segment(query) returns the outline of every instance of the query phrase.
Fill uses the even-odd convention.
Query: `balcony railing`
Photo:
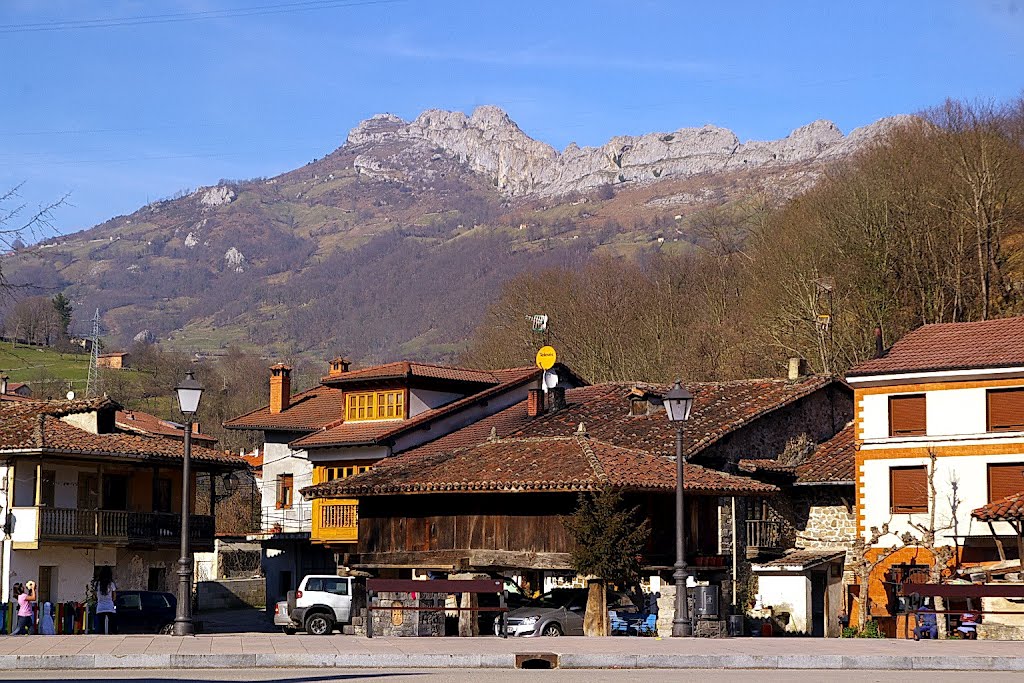
[[[356,500],[340,499],[314,499],[313,504],[313,527],[311,537],[312,542],[327,543],[355,543],[358,539],[358,504]]]
[[[180,541],[181,515],[174,513],[148,513],[123,511],[40,508],[39,530],[41,540],[57,540],[103,542],[118,544],[136,544],[176,546]],[[190,520],[190,535],[193,543],[212,543],[214,532],[214,517],[203,515],[191,515]]]
[[[748,556],[755,556],[763,552],[776,552],[783,549],[783,539],[784,523],[779,520],[747,520],[746,524],[747,552]]]

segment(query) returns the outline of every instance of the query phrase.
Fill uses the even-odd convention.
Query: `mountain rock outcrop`
[[[410,123],[390,114],[378,115],[359,124],[348,136],[346,146],[361,148],[355,164],[360,172],[375,178],[394,178],[409,172],[404,162],[410,154],[443,151],[477,172],[488,176],[495,186],[511,196],[538,195],[557,196],[607,185],[650,182],[724,170],[824,160],[848,154],[910,117],[891,117],[853,131],[847,137],[830,121],[818,120],[795,130],[781,140],[741,142],[731,130],[709,125],[699,128],[685,128],[669,133],[652,133],[639,136],[616,136],[600,147],[580,147],[571,143],[561,154],[549,145],[530,138],[499,107],[481,106],[468,116],[461,112],[427,110]],[[393,143],[398,143],[402,153],[395,154]]]

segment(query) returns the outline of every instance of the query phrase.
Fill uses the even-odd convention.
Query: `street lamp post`
[[[676,588],[675,603],[675,612],[672,629],[672,637],[692,637],[692,626],[689,618],[686,583],[688,574],[685,556],[686,549],[684,515],[684,475],[683,432],[684,424],[689,418],[693,402],[693,395],[677,380],[671,390],[664,395],[663,400],[668,418],[676,426],[676,515],[675,524],[676,546],[676,559],[673,576]]]
[[[193,571],[193,563],[190,546],[190,478],[191,442],[193,417],[198,408],[202,393],[202,387],[194,377],[193,372],[189,371],[186,376],[175,389],[179,404],[179,408],[185,418],[182,489],[181,537],[180,542],[181,555],[178,569],[179,585],[176,616],[173,631],[176,636],[194,635],[194,629],[191,610],[191,598]]]

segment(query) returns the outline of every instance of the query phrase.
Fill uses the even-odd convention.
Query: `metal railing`
[[[111,542],[150,543],[173,546],[180,542],[181,515],[174,513],[150,513],[123,511],[52,508],[40,508],[40,538],[48,540],[81,540]],[[206,515],[192,515],[190,519],[190,533],[192,541],[212,541],[214,534],[214,518]]]
[[[782,547],[784,524],[781,520],[746,520],[747,547],[770,549],[778,549]]]

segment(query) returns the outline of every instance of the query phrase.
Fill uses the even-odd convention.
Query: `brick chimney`
[[[531,417],[537,417],[544,411],[544,395],[541,389],[537,388],[531,388],[528,392],[527,406],[528,416]]]
[[[329,361],[329,377],[337,377],[349,371],[351,361],[341,356],[339,356]]]
[[[290,404],[290,377],[291,367],[283,363],[279,363],[271,366],[270,387],[270,404],[269,409],[271,414],[277,414],[288,408]]]
[[[883,332],[881,326],[876,326],[874,329],[875,351],[875,358],[880,358],[884,353],[884,349]]]

